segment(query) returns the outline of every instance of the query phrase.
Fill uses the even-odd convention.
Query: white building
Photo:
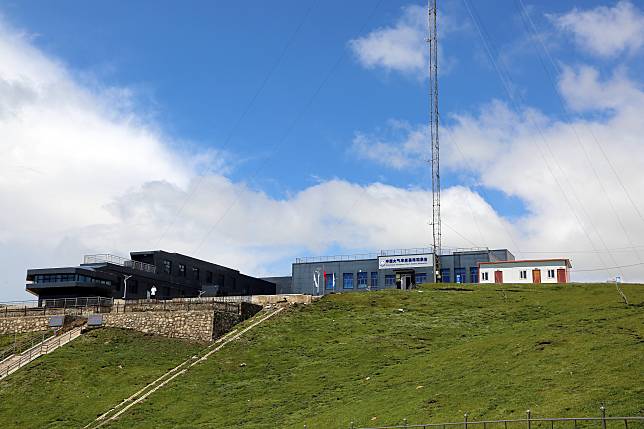
[[[569,273],[572,266],[569,259],[559,259],[521,260],[507,261],[485,262],[479,262],[479,283],[568,283],[570,279]]]

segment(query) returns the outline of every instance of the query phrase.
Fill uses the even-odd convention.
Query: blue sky
[[[340,2],[294,1],[246,3],[243,7],[233,2],[193,2],[189,7],[177,2],[100,3],[71,1],[55,2],[7,2],[1,10],[13,24],[36,34],[34,41],[39,48],[66,63],[70,68],[93,84],[130,88],[139,109],[154,117],[156,124],[178,143],[227,150],[235,164],[230,176],[236,180],[251,180],[252,185],[276,197],[304,189],[317,181],[337,177],[363,184],[377,180],[398,186],[428,186],[428,178],[421,166],[394,172],[358,159],[348,149],[356,132],[375,132],[393,118],[415,124],[427,120],[427,81],[417,76],[379,70],[364,70],[348,47],[348,41],[397,21],[408,1],[385,1],[374,11],[375,1]],[[446,122],[451,112],[474,111],[491,98],[507,99],[495,70],[491,66],[463,2],[449,1],[442,6],[452,27],[441,45],[449,63],[441,81],[441,108]],[[508,53],[512,77],[531,105],[549,114],[560,115],[560,107],[534,47],[524,47],[527,29],[520,20],[517,1],[471,2],[497,50]],[[543,13],[561,14],[575,7],[575,2],[553,1],[529,5],[541,30],[550,30]],[[522,213],[521,202],[509,200],[501,193],[483,189],[490,202],[504,214]],[[572,46],[562,46],[555,54],[568,60],[582,58]],[[446,171],[443,178],[446,187],[464,180],[457,172]],[[309,100],[337,61],[341,61],[310,105]],[[281,58],[264,87],[260,86]],[[299,26],[294,40],[288,44]]]
[[[125,253],[135,247],[176,246],[176,250],[204,252],[196,256],[217,258],[255,273],[278,274],[289,270],[289,261],[301,254],[342,252],[427,244],[427,189],[430,185],[424,131],[428,107],[424,49],[424,3],[405,1],[370,1],[190,2],[158,2],[0,1],[6,64],[11,64],[0,81],[39,93],[44,88],[68,88],[73,102],[51,89],[63,104],[76,103],[58,122],[70,123],[63,129],[42,129],[57,154],[106,151],[113,145],[137,150],[150,159],[149,172],[131,173],[136,167],[114,156],[106,182],[119,176],[118,185],[79,189],[68,201],[86,201],[85,218],[55,212],[52,217],[62,219],[56,234],[33,225],[30,234],[50,234],[52,248],[33,261],[20,259],[20,268],[50,261],[74,263],[74,252],[108,249]],[[546,251],[584,250],[595,255],[581,264],[588,268],[619,266],[620,255],[598,256],[599,251],[644,245],[638,161],[621,156],[633,146],[639,130],[628,121],[641,96],[643,6],[641,2],[559,1],[452,1],[440,1],[441,53],[440,99],[445,159],[442,179],[446,194],[446,222],[461,232],[455,236],[446,229],[446,245],[471,246],[475,244]],[[295,213],[316,213],[301,241],[272,237],[245,242],[244,234],[234,237],[223,234],[236,228],[226,223],[243,204],[223,196],[247,194],[256,203],[243,208],[247,212],[267,213],[275,207],[277,220]],[[93,113],[115,137],[91,150],[87,127],[74,115],[84,111]],[[401,191],[401,211],[409,220],[400,234],[387,230],[392,215],[376,201]],[[127,230],[126,225],[146,225],[124,239],[89,239],[87,229],[100,227]],[[151,196],[158,181],[170,185],[158,198],[137,209],[122,204],[138,195]],[[16,139],[2,143],[10,152],[36,150],[33,141],[16,130]],[[214,215],[200,213],[191,200],[206,197]],[[595,206],[599,193],[613,195],[606,213]],[[509,97],[496,69],[508,70],[505,83],[510,85],[514,98]],[[48,193],[36,178],[28,187],[39,196]],[[610,147],[615,130],[623,134],[624,147]],[[21,106],[29,98],[15,91],[7,99]],[[54,177],[69,184],[75,177],[68,168]],[[583,166],[564,164],[580,156],[579,148],[587,150]],[[535,164],[515,170],[531,149]],[[604,41],[592,32],[607,26],[614,29]],[[211,241],[224,243],[235,252],[207,247]],[[254,263],[237,262],[239,254],[253,254]],[[44,64],[41,74],[28,70],[33,62]],[[100,196],[90,204],[80,196],[89,192]],[[37,167],[52,161],[44,155],[32,164]],[[8,159],[6,172],[23,164]],[[0,188],[6,202],[14,190]],[[7,119],[5,126],[13,132],[19,126]],[[55,101],[33,112],[55,109]],[[328,214],[316,205],[335,205]],[[633,251],[629,263],[643,262]],[[538,228],[548,220],[547,236]],[[185,230],[175,231],[178,217]],[[595,175],[578,175],[577,171],[593,171]],[[550,167],[549,157],[562,158]],[[37,100],[57,100],[50,94]],[[138,137],[150,138],[138,147]],[[364,233],[347,232],[366,227]]]

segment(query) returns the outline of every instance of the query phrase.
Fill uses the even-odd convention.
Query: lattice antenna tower
[[[437,20],[438,15],[437,6],[437,0],[428,0],[428,18],[429,36],[427,40],[429,47],[429,113],[431,149],[432,193],[432,228],[433,244],[435,263],[434,281],[440,281],[441,228],[440,199],[440,192],[441,188],[440,184],[439,143],[439,111],[438,76],[438,43]]]

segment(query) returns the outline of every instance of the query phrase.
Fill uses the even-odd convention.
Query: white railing
[[[92,255],[84,255],[84,264],[108,263],[147,272],[154,273],[156,272],[156,267],[153,265],[137,261],[132,260],[115,255],[109,254],[96,254]]]
[[[7,358],[0,363],[0,379],[1,379],[11,374],[42,355],[47,354],[64,345],[81,335],[82,327],[77,327],[58,336],[47,339],[26,351]]]

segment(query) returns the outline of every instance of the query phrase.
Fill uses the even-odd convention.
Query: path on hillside
[[[206,360],[213,354],[220,350],[229,343],[241,337],[242,335],[268,319],[281,312],[286,307],[279,307],[240,331],[236,329],[228,333],[214,342],[203,350],[197,355],[193,356],[167,372],[114,407],[109,410],[84,427],[83,429],[96,429],[101,427],[116,419],[132,407],[144,400],[152,394],[166,385],[178,376],[183,374],[197,364]]]
[[[12,355],[0,362],[0,379],[5,378],[41,356],[52,352],[58,348],[72,341],[81,335],[83,327],[79,326],[62,334],[49,337],[27,350],[23,352]]]

